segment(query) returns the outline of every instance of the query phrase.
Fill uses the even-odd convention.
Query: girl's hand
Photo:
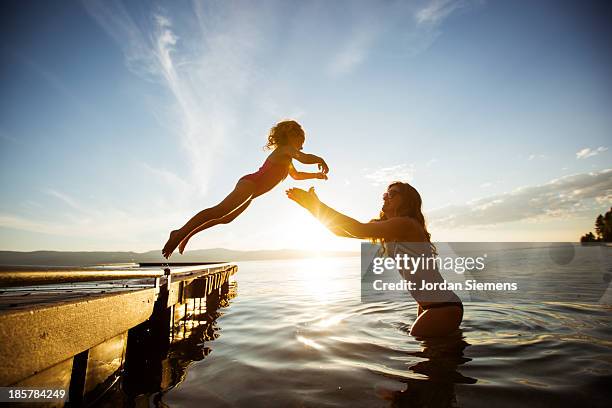
[[[314,178],[319,179],[327,180],[328,178],[326,174],[322,172],[318,172],[320,173],[315,173]]]
[[[329,172],[329,168],[325,161],[321,158],[320,160],[321,160],[318,164],[319,171],[320,169],[322,173],[326,174]]]

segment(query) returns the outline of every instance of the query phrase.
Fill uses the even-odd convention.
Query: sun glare
[[[311,215],[304,213],[291,219],[290,232],[288,239],[284,246],[288,247],[297,248],[312,251],[316,254],[321,251],[334,250],[338,245],[338,238],[317,221],[313,219]]]
[[[339,267],[340,261],[336,258],[314,257],[300,260],[296,267],[296,271],[301,281],[305,292],[314,298],[317,302],[326,303],[334,300],[334,299],[343,288],[344,283],[338,279]]]

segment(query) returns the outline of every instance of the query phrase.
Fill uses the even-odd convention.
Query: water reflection
[[[166,330],[165,341],[161,341],[156,331],[157,322],[132,329],[142,331],[132,338],[139,338],[139,344],[128,344],[128,356],[125,370],[122,381],[105,395],[98,405],[103,406],[166,406],[161,400],[164,394],[184,380],[189,366],[194,362],[202,360],[210,354],[211,348],[205,344],[219,337],[219,330],[216,320],[223,314],[222,309],[229,306],[230,302],[237,294],[237,283],[232,281],[214,296],[208,295],[208,299],[200,298],[187,299],[185,303],[166,310],[167,314],[161,324],[161,330]]]
[[[379,394],[382,398],[391,402],[391,407],[454,407],[458,406],[456,397],[455,384],[475,384],[477,379],[464,376],[458,371],[458,367],[472,360],[464,356],[464,351],[470,344],[465,341],[462,331],[459,330],[450,336],[437,338],[421,339],[422,351],[407,352],[408,355],[425,359],[409,367],[409,370],[425,378],[414,378],[404,377],[395,379],[406,384],[406,389],[399,391],[379,390]]]

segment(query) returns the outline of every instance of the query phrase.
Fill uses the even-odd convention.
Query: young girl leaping
[[[203,210],[196,214],[180,229],[171,231],[169,238],[162,251],[164,257],[169,258],[178,245],[181,255],[189,239],[197,233],[218,224],[226,224],[232,221],[248,207],[252,199],[269,191],[289,175],[295,180],[316,179],[327,179],[328,167],[323,159],[315,155],[301,152],[305,138],[305,134],[301,126],[295,121],[289,120],[277,123],[270,131],[266,148],[273,150],[262,166],[257,172],[243,176],[237,183],[233,191],[217,205]],[[319,172],[315,173],[298,172],[292,165],[293,159],[305,164],[318,164]]]

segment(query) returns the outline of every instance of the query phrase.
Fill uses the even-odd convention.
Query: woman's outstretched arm
[[[350,236],[363,239],[372,238],[386,238],[397,237],[404,234],[398,233],[398,230],[405,230],[412,227],[409,221],[402,218],[394,218],[389,220],[373,222],[362,223],[337,211],[323,203],[319,199],[312,188],[307,192],[297,188],[287,189],[287,196],[291,199],[299,204],[306,209],[325,226],[332,232],[343,231]]]
[[[326,225],[326,226],[330,231],[336,235],[341,237],[354,238],[358,238],[351,234],[347,232],[347,231],[340,227],[335,227],[330,225]]]

